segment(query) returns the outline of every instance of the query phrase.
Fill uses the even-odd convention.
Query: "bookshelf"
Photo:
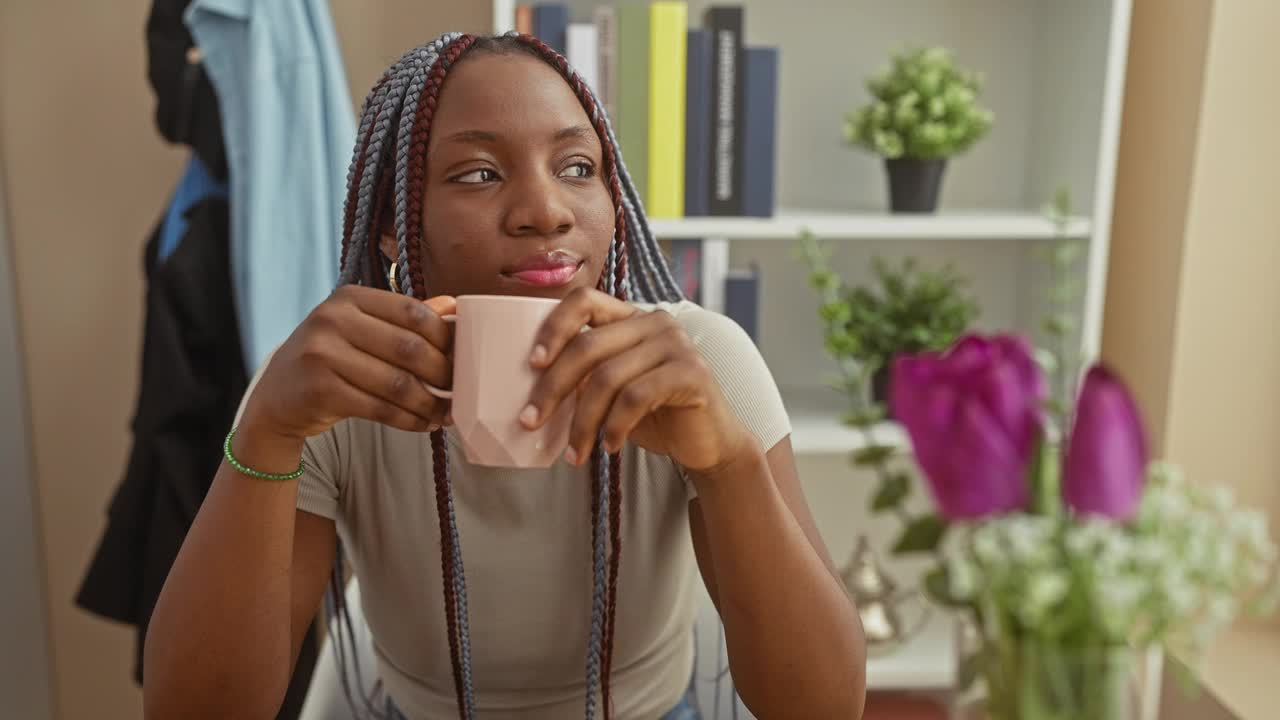
[[[853,212],[781,209],[772,218],[700,217],[650,220],[651,226],[658,237],[666,239],[683,238],[715,238],[733,241],[792,241],[806,229],[820,239],[832,241],[890,239],[919,240],[1049,240],[1055,238],[1056,228],[1040,214],[1032,212],[950,212],[934,215],[897,215],[884,212]],[[1090,234],[1091,224],[1087,217],[1077,215],[1066,224],[1064,236],[1084,239]]]
[[[876,521],[857,515],[867,483],[846,461],[861,440],[838,420],[844,401],[823,383],[835,367],[824,351],[816,298],[793,252],[796,237],[806,228],[829,244],[833,266],[852,284],[870,279],[869,262],[876,254],[894,260],[909,255],[932,267],[950,262],[969,277],[981,311],[976,330],[1022,332],[1035,338],[1044,312],[1045,253],[1056,235],[1039,210],[1061,186],[1071,191],[1074,213],[1064,233],[1088,248],[1080,269],[1084,282],[1076,308],[1081,326],[1074,343],[1083,359],[1097,358],[1100,343],[1119,131],[1132,0],[967,0],[961,3],[940,0],[811,2],[800,11],[788,0],[688,1],[689,28],[700,27],[705,10],[713,4],[739,5],[744,8],[746,44],[779,48],[776,183],[778,210],[772,218],[702,217],[651,220],[661,239],[702,239],[704,305],[719,310],[717,284],[731,268],[758,267],[761,279],[759,346],[782,390],[793,422],[793,445],[810,504],[827,522],[821,529],[839,563],[850,532],[869,532],[881,548],[889,541]],[[994,130],[968,153],[948,162],[938,214],[925,216],[888,215],[883,165],[878,158],[842,146],[841,124],[844,114],[867,101],[862,79],[881,69],[891,52],[920,43],[950,47],[959,64],[984,72],[983,102],[995,113]],[[869,661],[870,686],[946,689],[954,683],[955,639],[940,615],[914,642],[897,654]],[[504,31],[514,28],[515,0],[493,0],[493,29]],[[609,0],[566,0],[571,22],[589,22],[593,9]],[[889,422],[875,429],[877,441],[907,447],[901,429]]]

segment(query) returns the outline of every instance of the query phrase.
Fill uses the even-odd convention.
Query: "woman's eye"
[[[497,178],[496,172],[488,168],[481,168],[458,176],[454,178],[454,182],[466,184],[478,184],[495,181]]]
[[[588,178],[594,176],[594,168],[590,163],[580,162],[572,165],[561,172],[560,177],[581,178]]]

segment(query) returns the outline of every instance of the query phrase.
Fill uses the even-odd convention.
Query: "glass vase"
[[[1128,647],[1112,645],[1073,646],[1037,639],[987,638],[978,650],[975,669],[986,688],[981,700],[964,715],[968,718],[990,720],[1148,720],[1154,717],[1158,686],[1152,695],[1151,663],[1160,663],[1158,654],[1138,652]]]

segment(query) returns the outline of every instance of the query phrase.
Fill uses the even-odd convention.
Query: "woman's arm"
[[[539,427],[571,393],[577,392],[566,457],[572,462],[585,463],[599,434],[611,452],[629,442],[657,454],[666,455],[686,470],[700,495],[692,509],[693,532],[703,576],[722,613],[728,634],[732,672],[750,709],[761,717],[800,717],[833,720],[860,717],[864,693],[864,642],[857,615],[834,575],[799,488],[789,441],[785,439],[767,454],[727,401],[714,372],[733,373],[733,360],[746,361],[753,352],[761,374],[768,373],[747,335],[722,316],[701,334],[702,347],[669,312],[644,312],[601,292],[580,289],[564,300],[543,323],[530,362],[543,372],[520,419],[529,427]],[[734,387],[734,396],[741,398],[760,388]],[[783,413],[780,398],[769,412]],[[717,360],[714,369],[703,352]]]
[[[245,476],[223,463],[168,576],[150,622],[144,656],[144,699],[147,718],[274,718],[282,701],[304,632],[316,612],[334,556],[336,540],[333,521],[295,510],[299,482],[261,480]],[[429,306],[402,295],[349,285],[338,290],[303,322],[273,356],[248,396],[232,450],[239,462],[264,473],[286,474],[298,468],[307,438],[321,434],[345,418],[360,417],[414,433],[439,426],[448,407],[425,390],[422,381],[445,385],[452,371],[444,353],[451,341],[451,330]],[[307,470],[320,476],[336,473],[336,457]],[[445,313],[454,306],[447,297],[437,305]]]
[[[688,473],[699,495],[690,503],[690,524],[699,570],[724,623],[731,671],[739,693],[752,712],[761,718],[792,717],[855,719],[861,717],[865,686],[865,646],[859,618],[834,573],[830,557],[813,521],[798,480],[789,437],[765,453],[757,443],[720,468]]]
[[[275,482],[245,477],[223,463],[170,572],[153,613],[146,638],[144,698],[146,718],[274,718],[282,701],[306,630],[318,609],[335,553],[335,532],[332,520],[296,510],[297,481]],[[286,472],[297,467],[303,450],[300,440],[275,439],[246,422],[237,433],[235,453],[243,463],[266,472]]]

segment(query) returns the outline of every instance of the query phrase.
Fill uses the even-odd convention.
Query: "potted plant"
[[[899,354],[945,349],[968,328],[978,312],[977,304],[967,292],[968,280],[950,263],[936,270],[922,267],[916,258],[907,257],[896,265],[878,256],[872,259],[874,282],[868,285],[848,285],[829,267],[826,250],[807,232],[802,238],[801,252],[810,269],[810,282],[824,298],[819,312],[827,330],[825,339],[828,352],[842,365],[849,368],[846,392],[865,393],[864,386],[869,382],[871,402],[882,408],[886,405],[892,359]]]
[[[973,72],[955,68],[949,51],[938,46],[895,53],[887,70],[866,82],[873,101],[845,117],[844,137],[851,146],[863,148],[884,157],[889,184],[890,205],[893,212],[933,212],[936,208],[939,189],[947,158],[962,153],[987,134],[992,125],[993,113],[977,104],[982,79]]]

